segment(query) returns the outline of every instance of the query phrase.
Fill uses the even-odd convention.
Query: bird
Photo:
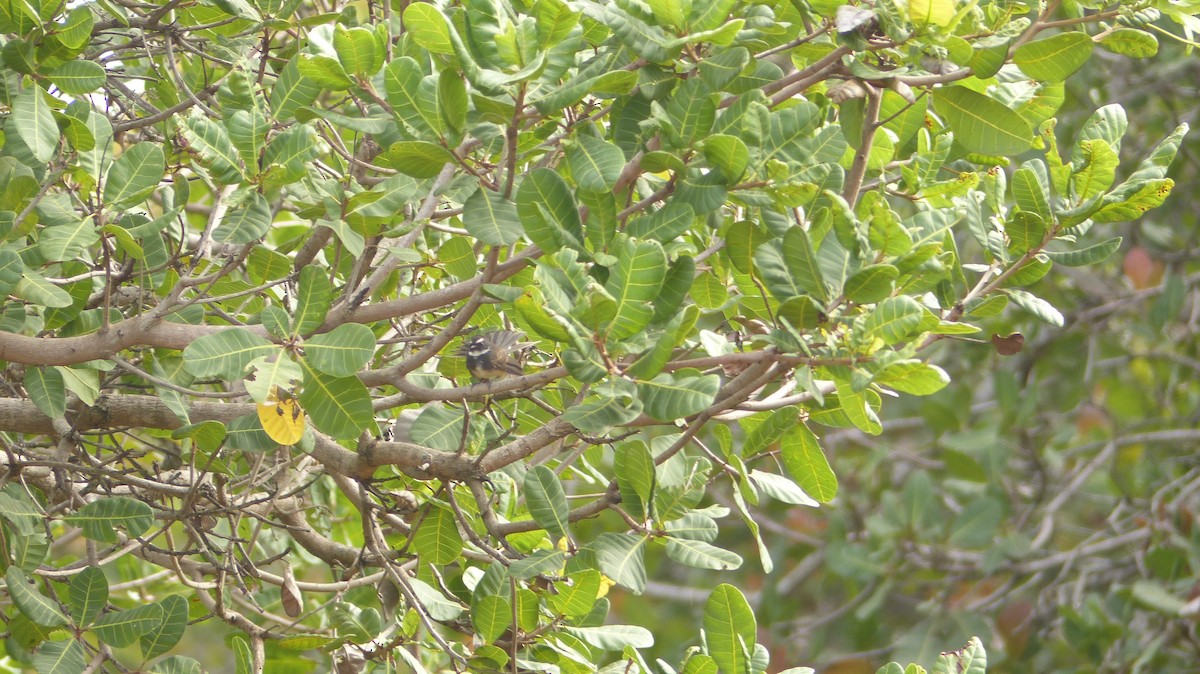
[[[518,342],[522,333],[508,330],[500,330],[479,335],[471,338],[458,350],[457,355],[465,357],[467,367],[472,376],[481,380],[490,380],[510,376],[518,376],[524,374],[524,368],[514,354],[527,346]]]

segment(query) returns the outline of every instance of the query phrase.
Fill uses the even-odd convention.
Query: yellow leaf
[[[257,413],[263,428],[269,437],[282,445],[292,445],[299,441],[303,435],[305,427],[305,415],[295,398],[289,395],[281,395],[276,387],[268,397],[268,401],[257,405]]]
[[[955,0],[909,0],[909,14],[914,25],[919,28],[931,25],[940,28],[946,28],[954,17],[955,11]]]
[[[609,589],[614,586],[617,582],[602,574],[601,579],[600,586],[597,593],[597,599],[605,597],[608,593]]]

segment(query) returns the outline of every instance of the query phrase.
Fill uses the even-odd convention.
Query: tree
[[[883,398],[937,395],[951,379],[930,357],[1015,314],[1062,325],[1055,304],[1027,289],[1055,268],[1099,265],[1122,246],[1110,230],[1162,204],[1174,185],[1166,172],[1187,131],[1180,124],[1117,176],[1127,111],[1105,104],[1066,135],[1054,127],[1068,79],[1102,50],[1141,59],[1178,23],[1190,39],[1197,19],[1183,3],[951,3],[619,2],[311,3],[264,0],[64,3],[0,0],[4,63],[0,286],[8,296],[0,339],[9,396],[0,400],[6,479],[1,495],[9,658],[40,671],[192,671],[227,664],[197,640],[226,637],[239,671],[309,671],[324,656],[340,671],[765,671],[769,665],[745,591],[714,580],[741,566],[799,568],[770,553],[778,503],[798,509],[832,502],[840,487],[821,446],[835,428],[878,435]],[[703,570],[704,604],[684,641],[655,647],[676,665],[646,657],[657,630],[612,603],[686,567]],[[458,349],[469,337],[518,329],[525,374],[474,381]],[[932,526],[928,475],[874,515],[881,532]],[[987,547],[1004,509],[983,498],[959,511],[951,545]],[[934,671],[983,671],[983,645],[977,640],[940,658]],[[822,554],[870,565],[870,543],[840,540]],[[988,340],[1000,355],[1020,352],[1025,336],[1005,331]],[[754,560],[716,543],[748,535]]]

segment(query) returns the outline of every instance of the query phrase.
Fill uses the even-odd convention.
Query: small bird
[[[500,330],[476,336],[468,340],[458,351],[456,355],[465,356],[467,367],[472,376],[481,380],[488,380],[511,376],[518,376],[524,374],[524,368],[515,356],[514,351],[519,351],[528,345],[517,343],[522,333],[506,330]]]

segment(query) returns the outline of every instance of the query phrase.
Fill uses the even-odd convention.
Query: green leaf
[[[653,458],[643,442],[626,442],[616,448],[613,470],[622,498],[622,502],[634,517],[643,520],[653,517],[651,510],[656,482],[656,470]]]
[[[672,241],[688,230],[695,218],[695,213],[690,204],[677,201],[671,199],[661,208],[647,215],[636,218],[630,221],[626,229],[627,233],[633,237],[651,239],[665,243]]]
[[[754,267],[754,257],[755,249],[764,241],[768,241],[769,237],[754,223],[744,219],[742,221],[734,222],[725,233],[725,249],[724,253],[733,264],[733,268],[743,273],[749,273]]]
[[[655,641],[652,633],[645,628],[631,625],[604,625],[591,627],[566,627],[566,632],[589,645],[602,650],[617,651],[627,648],[648,648],[654,645]]]
[[[797,424],[792,431],[783,437],[781,445],[781,458],[788,473],[805,492],[820,503],[829,503],[837,495],[837,480],[824,454],[814,433],[804,424]]]
[[[653,318],[652,302],[659,294],[667,269],[666,255],[661,245],[654,241],[635,241],[630,239],[624,241],[617,252],[617,264],[611,273],[605,288],[616,301],[615,313],[608,328],[610,338],[620,340],[630,337],[645,328]]]
[[[439,591],[417,578],[413,578],[409,581],[418,599],[429,613],[430,617],[439,621],[447,621],[456,619],[462,612],[463,608],[457,603],[448,600]]]
[[[1082,267],[1097,264],[1107,259],[1120,248],[1123,241],[1122,237],[1114,237],[1100,243],[1085,248],[1066,251],[1044,251],[1045,255],[1054,263],[1070,267]]]
[[[517,192],[516,199],[518,213],[524,225],[524,232],[529,239],[547,253],[552,253],[565,246],[580,249],[584,238],[583,226],[572,192],[566,181],[553,170],[546,168],[536,168],[524,177]]]
[[[586,234],[587,242],[591,244],[593,250],[606,251],[612,244],[617,229],[617,211],[615,205],[615,201],[608,192],[597,192],[585,190],[577,190],[576,194],[582,206],[586,207],[588,211],[588,217],[586,223]]]
[[[69,61],[50,71],[47,75],[57,88],[64,93],[74,95],[88,94],[105,84],[107,72],[104,67],[95,62],[83,60]]]
[[[590,68],[558,87],[550,90],[543,96],[532,101],[533,105],[546,114],[552,114],[556,111],[568,108],[578,103],[587,95],[602,97],[627,94],[638,84],[638,73],[627,71],[611,71],[596,75]]]
[[[828,299],[828,293],[818,261],[810,241],[809,234],[801,228],[793,226],[786,231],[783,238],[782,251],[787,270],[799,288],[823,301]]]
[[[709,310],[718,308],[725,304],[730,299],[729,290],[719,279],[710,272],[703,272],[696,276],[690,290],[692,298],[700,308]]]
[[[647,4],[651,9],[655,18],[660,24],[677,28],[684,28],[686,25],[687,13],[683,3],[678,0],[648,0]],[[686,9],[691,10],[690,3]]]
[[[978,637],[972,637],[961,650],[940,653],[933,668],[933,674],[985,674],[987,666],[987,656],[981,641]]]
[[[1025,291],[1016,289],[1004,289],[1003,292],[1010,298],[1012,302],[1045,322],[1058,327],[1064,326],[1064,319],[1061,313],[1048,302]]]
[[[1078,149],[1082,164],[1072,175],[1071,186],[1078,202],[1086,201],[1105,192],[1113,183],[1119,163],[1119,158],[1114,148],[1102,139],[1092,139],[1080,142]]]
[[[882,369],[874,379],[875,383],[912,395],[930,395],[944,388],[950,381],[949,376],[940,367],[914,360],[901,360],[893,363]]]
[[[320,87],[334,91],[343,91],[349,89],[353,84],[340,63],[332,57],[323,55],[301,54],[297,63],[298,71],[300,75]]]
[[[338,439],[351,439],[366,429],[374,427],[374,413],[369,392],[364,384],[355,376],[335,377],[310,367],[306,361],[302,361],[305,371],[304,387],[299,396],[299,401],[309,418],[317,429]]]
[[[562,415],[562,419],[586,434],[599,434],[633,421],[639,417],[642,411],[642,402],[632,395],[602,396],[598,399],[589,399],[579,404],[573,405]]]
[[[710,656],[699,653],[693,653],[687,660],[681,674],[718,674],[719,669],[716,663]]]
[[[184,119],[179,127],[190,148],[199,154],[212,172],[215,179],[222,184],[236,184],[243,180],[244,176],[238,154],[230,139],[226,128],[193,109],[193,113]]]
[[[281,254],[264,246],[256,246],[250,251],[247,263],[247,272],[253,284],[262,284],[269,280],[274,281],[282,279],[293,270],[288,258]]]
[[[747,476],[754,482],[758,489],[768,496],[784,503],[795,505],[802,505],[810,507],[817,507],[821,504],[806,493],[792,480],[783,476],[756,470],[751,470]]]
[[[581,189],[596,192],[607,192],[613,189],[625,164],[625,156],[618,147],[604,140],[588,135],[580,135],[566,150],[567,163],[576,184]]]
[[[48,558],[50,549],[50,542],[43,531],[35,531],[30,534],[11,533],[9,547],[13,566],[32,574]]]
[[[55,627],[68,624],[69,620],[61,611],[54,601],[37,591],[30,583],[28,577],[22,569],[11,565],[6,572],[6,582],[9,596],[20,612],[36,624],[46,627]]]
[[[454,47],[450,35],[451,29],[447,20],[435,6],[423,3],[414,3],[406,7],[403,13],[403,24],[414,40],[419,46],[434,54],[451,55],[455,53]]]
[[[35,524],[44,520],[46,516],[38,506],[28,500],[28,496],[17,497],[0,491],[0,517],[11,524],[16,532],[24,537],[33,534],[35,530]]]
[[[527,506],[532,517],[551,537],[552,542],[556,542],[568,536],[569,527],[568,522],[569,507],[562,486],[554,472],[544,465],[539,465],[528,471],[524,481],[524,489]]]
[[[227,430],[224,424],[211,420],[207,420],[198,423],[182,426],[174,430],[171,435],[172,439],[182,439],[191,438],[201,450],[207,452],[213,452],[220,448],[227,435]]]
[[[766,449],[780,439],[798,420],[798,409],[792,405],[781,409],[757,414],[740,422],[746,436],[741,455],[745,457],[750,457]]]
[[[91,35],[95,19],[89,6],[77,6],[69,12],[64,23],[55,29],[55,37],[65,46],[72,49],[78,49],[84,46]]]
[[[296,309],[292,318],[292,334],[304,336],[309,335],[322,326],[330,307],[332,290],[327,270],[317,266],[306,266],[301,270],[298,284]]]
[[[262,338],[256,336],[241,328],[232,328],[195,339],[183,352],[184,366],[187,371],[197,377],[215,377],[228,381],[233,381],[241,378],[247,365],[257,358],[270,356],[279,353],[279,348]]]
[[[114,612],[103,615],[92,625],[92,631],[101,642],[114,647],[121,648],[131,645],[144,635],[155,629],[162,621],[163,607],[157,603],[151,603],[127,610]]]
[[[253,671],[253,656],[249,645],[246,639],[235,635],[231,640],[236,674],[251,674]]]
[[[333,44],[339,60],[346,73],[368,79],[377,72],[383,63],[384,55],[371,30],[361,27],[347,28],[339,23],[334,26]]]
[[[97,370],[75,367],[77,368],[59,367],[58,368],[63,377],[67,390],[79,397],[82,402],[87,405],[94,405],[100,393],[99,374]]]
[[[557,592],[547,597],[548,604],[559,613],[571,617],[579,617],[587,615],[595,604],[601,585],[601,574],[592,568],[570,574],[567,580],[555,582],[554,586]]]
[[[119,543],[116,527],[124,528],[129,538],[141,537],[154,523],[153,510],[146,503],[127,497],[106,497],[88,503],[65,520],[81,528],[84,537],[90,540],[111,544]]]
[[[703,622],[708,654],[717,664],[723,674],[751,674],[750,655],[755,648],[757,627],[755,614],[742,594],[735,586],[720,583],[711,594],[705,604]]]
[[[305,358],[314,368],[334,377],[349,377],[354,375],[367,364],[373,356],[376,346],[375,334],[365,325],[354,323],[345,323],[327,333],[315,335],[304,342]]]
[[[413,549],[420,555],[422,562],[437,565],[444,565],[455,561],[462,554],[463,542],[454,515],[449,509],[437,506],[431,506],[417,528],[412,540]]]
[[[705,158],[709,164],[721,170],[730,185],[742,177],[749,163],[750,155],[746,145],[739,137],[722,134],[716,134],[706,137],[701,148]]]
[[[934,108],[954,133],[955,140],[971,151],[987,155],[1016,155],[1028,150],[1032,144],[1033,134],[1029,124],[1019,114],[987,96],[961,86],[951,86],[934,90]]]
[[[44,414],[52,419],[62,418],[65,413],[66,409],[66,393],[62,373],[55,367],[27,367],[23,382],[27,395]]]
[[[406,175],[420,179],[432,178],[438,175],[446,165],[455,163],[456,159],[454,154],[450,150],[439,144],[426,141],[400,141],[392,145],[388,151],[388,157],[397,170]]]
[[[1078,132],[1077,146],[1073,149],[1071,158],[1072,170],[1083,164],[1082,144],[1087,141],[1094,140],[1102,140],[1115,150],[1119,151],[1122,139],[1128,128],[1128,119],[1125,111],[1120,104],[1109,104],[1099,108],[1090,116]],[[1163,177],[1163,175],[1156,175],[1151,177]],[[1169,155],[1174,156],[1174,150]],[[1167,159],[1168,165],[1171,159]]]
[[[1047,38],[1026,43],[1017,48],[1013,55],[1013,62],[1028,76],[1038,80],[1052,82],[1061,82],[1087,62],[1091,55],[1094,45],[1091,36],[1081,31],[1059,33]]]
[[[1020,211],[1012,214],[1011,219],[1004,224],[1005,232],[1009,241],[1009,250],[1016,254],[1022,254],[1036,247],[1041,246],[1045,237],[1045,225],[1041,217],[1034,213],[1025,211]]]
[[[924,313],[920,304],[910,296],[902,295],[885,299],[877,304],[874,310],[868,314],[863,321],[862,326],[865,334],[881,338],[889,345],[898,343],[910,338],[919,327]]]
[[[669,558],[688,567],[721,571],[739,569],[743,561],[742,557],[730,551],[712,545],[703,541],[684,539],[670,538],[667,543],[666,553]]]
[[[459,451],[464,440],[463,431],[464,418],[462,414],[448,408],[434,405],[424,408],[413,423],[411,434],[413,442],[440,451]],[[474,435],[469,431],[465,439],[469,445]],[[471,431],[475,430],[472,424]]]
[[[1050,187],[1047,173],[1043,164],[1027,163],[1013,173],[1012,180],[1012,190],[1014,199],[1021,210],[1039,216],[1044,222],[1052,217],[1049,202]]]
[[[481,186],[465,202],[463,208],[463,222],[468,232],[482,243],[499,246],[511,245],[519,240],[523,233],[521,221],[515,203],[506,200],[503,196]]]
[[[650,381],[637,383],[639,397],[643,402],[646,413],[655,419],[662,421],[672,421],[699,413],[712,404],[720,386],[720,378],[715,375],[691,376],[677,376],[663,372]]]
[[[809,140],[821,121],[819,108],[811,103],[805,102],[794,106],[772,112],[768,119],[767,137],[764,141],[762,161],[766,162],[772,159],[800,162],[806,162],[810,159],[801,152],[801,146]]]
[[[104,234],[110,234],[115,241],[118,249],[130,257],[140,261],[145,261],[145,250],[128,231],[116,225],[110,223],[103,226],[101,230]]]
[[[1148,211],[1161,205],[1173,188],[1175,182],[1170,179],[1150,180],[1133,183],[1132,178],[1104,198],[1104,206],[1090,216],[1097,223],[1114,223],[1134,220],[1140,217]]]
[[[443,131],[443,124],[436,93],[436,85],[425,74],[415,60],[409,57],[400,57],[389,63],[384,73],[384,80],[388,101],[402,122],[416,131],[418,136],[433,135]]]
[[[316,157],[322,151],[322,142],[312,127],[308,125],[296,125],[273,137],[263,153],[262,163],[266,166],[298,166],[302,167],[304,163]]]
[[[25,268],[20,256],[14,251],[9,248],[0,248],[0,293],[6,295],[11,292],[24,276]]]
[[[267,134],[270,129],[270,124],[265,115],[257,109],[249,110],[237,110],[224,122],[230,141],[247,167],[257,167],[263,154]],[[268,167],[273,163],[285,163],[292,158],[289,157],[282,162],[267,161],[263,164]],[[281,140],[279,136],[275,136],[273,144]],[[312,147],[305,149],[306,154]]]
[[[740,74],[751,61],[751,56],[748,50],[744,47],[739,46],[719,52],[701,61],[698,68],[701,76],[712,90],[717,90],[726,86]]]
[[[670,338],[659,341],[656,346],[644,353],[627,372],[636,379],[644,379],[657,374],[669,361],[674,349],[689,335],[700,315],[700,306],[685,306],[685,299],[692,290],[695,282],[704,275],[697,275],[695,259],[687,255],[682,255],[669,267],[660,293],[654,304],[655,310],[652,324],[663,325]]]
[[[712,542],[717,538],[719,531],[717,524],[712,518],[697,512],[687,512],[682,518],[668,521],[665,528],[668,535],[675,538],[708,542]]]
[[[105,202],[111,207],[120,208],[134,205],[143,201],[155,190],[165,173],[165,156],[161,146],[150,142],[142,142],[126,149],[111,165],[105,177],[103,194]]]
[[[897,268],[891,265],[883,264],[867,265],[853,274],[846,281],[843,292],[849,300],[863,304],[879,302],[889,296],[894,291],[896,279],[900,276]]]
[[[472,624],[480,637],[484,642],[491,643],[504,634],[511,624],[513,614],[511,604],[507,598],[497,595],[490,595],[482,598],[472,606],[471,613]]]
[[[865,394],[854,390],[850,379],[837,378],[835,381],[841,413],[857,428],[865,433],[878,436],[882,431],[882,425]]]
[[[42,643],[33,659],[34,668],[40,674],[81,674],[86,670],[87,662],[86,654],[82,640],[76,639],[69,639],[62,641],[47,641]]]
[[[691,147],[698,140],[709,133],[714,123],[718,100],[715,94],[707,90],[707,86],[701,78],[690,78],[678,86],[664,108],[670,122],[669,133],[676,138],[682,147]]]
[[[466,84],[461,74],[457,73],[450,69],[445,69],[439,76],[437,86],[438,108],[441,113],[443,121],[448,129],[456,133],[461,133],[468,123],[469,104]]]
[[[88,216],[71,224],[48,227],[41,232],[38,241],[38,250],[47,261],[59,262],[76,259],[90,246],[99,241],[100,235],[94,224],[92,217]]]
[[[194,659],[184,656],[176,655],[164,659],[152,665],[149,671],[153,674],[204,674],[200,663]]]
[[[12,111],[9,119],[16,133],[39,162],[48,163],[56,154],[59,138],[59,130],[45,93],[36,86],[12,99]]]
[[[279,73],[274,85],[271,89],[270,102],[274,117],[277,121],[285,123],[293,119],[299,110],[311,104],[322,91],[321,85],[300,73],[299,62],[301,57],[298,55],[290,60]]]
[[[437,258],[446,270],[454,277],[460,279],[465,279],[473,277],[477,271],[477,256],[469,239],[465,237],[457,237],[449,240],[440,247],[437,252]]]
[[[563,568],[567,560],[567,553],[562,550],[539,549],[527,557],[514,561],[508,568],[509,575],[520,580],[526,580],[539,575],[557,575]]]
[[[248,197],[248,203],[238,208],[228,211],[213,232],[213,239],[218,242],[236,244],[246,244],[255,242],[262,238],[270,228],[272,219],[271,206],[261,194],[253,191]]]
[[[672,41],[664,30],[626,12],[615,6],[597,4],[581,6],[585,16],[595,20],[609,28],[617,39],[632,52],[652,63],[666,63],[677,55],[683,42],[677,47],[671,45]]]
[[[1135,58],[1147,58],[1155,56],[1158,52],[1159,46],[1157,39],[1153,34],[1133,28],[1116,28],[1104,36],[1099,42],[1100,46],[1114,53]]]
[[[109,586],[104,573],[98,566],[88,566],[70,580],[68,592],[68,608],[76,626],[87,626],[104,609],[109,597]]]
[[[640,594],[644,591],[646,582],[646,572],[644,560],[644,550],[650,538],[629,534],[605,533],[599,535],[591,545],[602,573],[617,583],[627,588],[636,594]]]

